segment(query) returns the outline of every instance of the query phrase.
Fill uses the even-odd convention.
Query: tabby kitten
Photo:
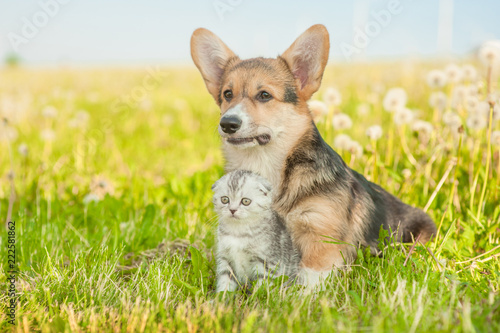
[[[269,276],[274,277],[285,275],[294,278],[298,272],[300,254],[292,245],[292,240],[281,217],[271,208],[272,203],[271,186],[267,180],[251,171],[238,170],[227,174],[217,181],[212,188],[214,192],[213,202],[219,218],[217,257],[217,281],[216,292],[229,291],[234,291],[240,286],[246,285],[251,281],[257,281],[257,287]]]

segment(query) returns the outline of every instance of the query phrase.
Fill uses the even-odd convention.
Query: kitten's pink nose
[[[232,214],[233,216],[234,214],[236,211],[237,210],[230,209],[230,211]]]

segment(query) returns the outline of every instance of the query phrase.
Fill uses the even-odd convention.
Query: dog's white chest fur
[[[286,151],[284,150],[280,151],[273,146],[260,147],[260,146],[244,149],[243,150],[225,143],[223,148],[226,159],[226,171],[243,170],[248,170],[259,174],[268,180],[272,184],[273,188],[277,188],[279,186],[281,179],[281,170],[283,170],[286,157]]]

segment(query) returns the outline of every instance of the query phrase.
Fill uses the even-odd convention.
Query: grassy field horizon
[[[244,332],[307,331],[500,332],[500,109],[495,109],[491,121],[492,137],[488,139],[489,112],[484,111],[488,87],[486,67],[472,59],[457,59],[455,68],[445,61],[411,61],[371,63],[333,64],[327,67],[320,90],[312,97],[311,107],[321,134],[349,166],[409,204],[426,210],[439,228],[437,239],[427,244],[394,244],[382,247],[383,257],[371,257],[367,249],[360,248],[354,265],[329,277],[323,290],[307,294],[298,285],[285,290],[280,284],[268,283],[250,295],[239,291],[222,300],[213,293],[215,276],[214,252],[217,220],[211,205],[211,185],[223,175],[223,160],[217,128],[219,111],[195,67],[145,66],[141,68],[65,68],[49,69],[17,68],[0,70],[0,255],[3,259],[0,274],[0,331],[78,332],[233,331]],[[17,301],[15,325],[8,323],[8,220],[16,221]],[[404,90],[404,111],[387,112],[387,98],[399,98]],[[445,84],[433,84],[430,71],[435,69],[450,79]],[[453,81],[453,70],[460,71],[462,76]],[[467,76],[472,67],[477,72]],[[499,105],[498,94],[493,99]]]

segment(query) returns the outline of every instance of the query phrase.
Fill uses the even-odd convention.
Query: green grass
[[[148,70],[6,70],[0,73],[0,111],[10,115],[8,126],[19,134],[12,141],[0,140],[0,218],[4,222],[12,196],[8,172],[13,168],[16,193],[12,218],[16,223],[19,302],[15,327],[7,322],[7,230],[1,226],[0,331],[31,331],[54,332],[77,331],[207,331],[278,332],[287,331],[500,332],[500,205],[499,147],[494,147],[490,175],[486,175],[486,130],[465,129],[466,136],[458,152],[459,141],[442,122],[433,122],[436,128],[428,144],[423,142],[408,128],[393,128],[396,134],[390,164],[383,164],[390,142],[386,139],[391,127],[391,115],[380,108],[383,93],[374,93],[374,85],[403,86],[409,94],[409,107],[420,110],[419,117],[431,121],[433,112],[427,102],[430,91],[423,83],[428,64],[383,65],[337,65],[327,69],[322,89],[335,85],[343,95],[342,111],[350,115],[355,125],[345,132],[365,146],[363,157],[353,157],[349,152],[339,151],[349,165],[369,178],[373,171],[373,156],[365,130],[375,123],[382,125],[385,136],[377,142],[378,182],[405,202],[423,208],[431,200],[428,212],[441,228],[437,241],[426,245],[418,244],[410,254],[411,244],[396,244],[383,248],[383,257],[371,257],[366,249],[359,249],[355,265],[330,277],[322,291],[307,294],[297,286],[283,291],[279,283],[269,283],[250,295],[238,291],[222,300],[214,294],[215,215],[211,205],[211,186],[224,172],[216,127],[219,111],[195,70],[189,69],[163,69],[155,85],[139,93]],[[87,126],[72,128],[67,124],[83,108],[90,116]],[[366,116],[357,115],[356,105],[371,100],[373,110]],[[335,134],[324,121],[318,127],[330,144]],[[59,111],[54,119],[42,116],[43,107],[51,104]],[[45,141],[39,136],[44,129],[54,130],[55,141]],[[484,178],[488,177],[484,207],[478,207]],[[30,148],[26,157],[17,151],[21,142]],[[90,192],[100,200],[88,202]],[[454,178],[458,185],[452,190]]]

